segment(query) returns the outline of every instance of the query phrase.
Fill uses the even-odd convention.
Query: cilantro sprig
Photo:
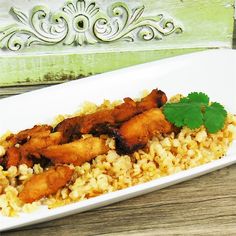
[[[164,114],[169,122],[173,123],[177,127],[181,127],[186,126],[191,129],[195,129],[200,127],[200,126],[204,125],[209,133],[215,133],[222,129],[224,125],[227,116],[227,112],[221,104],[216,102],[210,103],[209,96],[201,92],[194,92],[183,98],[177,103],[168,103],[164,105],[163,110]]]

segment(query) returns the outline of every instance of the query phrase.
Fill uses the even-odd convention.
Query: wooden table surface
[[[50,236],[57,235],[69,236],[78,235],[236,235],[236,164],[229,167],[195,179],[138,197],[108,206],[87,212],[48,222],[6,232],[0,234],[5,236],[46,235]],[[29,91],[46,86],[45,84],[38,86],[12,87],[4,88],[0,88],[0,98]]]

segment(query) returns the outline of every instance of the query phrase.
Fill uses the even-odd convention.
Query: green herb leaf
[[[164,106],[164,114],[168,120],[172,123],[177,127],[179,127],[186,126],[192,129],[199,128],[203,123],[203,116],[201,113],[201,107],[199,104],[183,103],[169,103]],[[184,99],[182,102],[186,102]]]
[[[204,118],[204,124],[207,129],[209,133],[215,133],[221,129],[223,128],[227,114],[226,110],[224,108],[221,104],[215,102],[208,106],[207,106],[205,111]]]
[[[163,109],[164,114],[169,122],[173,123],[177,127],[181,127],[186,126],[191,129],[195,129],[200,127],[201,125],[205,125],[209,133],[215,133],[223,128],[227,114],[227,113],[222,105],[218,103],[213,103],[209,105],[209,98],[206,94],[199,92],[201,93],[193,92],[195,93],[190,93],[187,97],[183,98],[177,103],[166,103]]]

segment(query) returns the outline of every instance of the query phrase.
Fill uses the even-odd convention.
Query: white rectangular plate
[[[178,93],[187,94],[194,91],[201,91],[207,93],[213,101],[217,101],[225,105],[226,109],[230,112],[236,114],[236,74],[235,70],[236,66],[236,51],[230,50],[215,50],[181,56],[141,65],[91,77],[16,96],[0,100],[0,108],[1,112],[0,121],[0,135],[10,129],[13,132],[32,127],[33,125],[43,123],[50,123],[57,114],[69,114],[75,112],[84,101],[90,101],[99,104],[105,99],[115,100],[123,98],[127,96],[134,98],[139,97],[141,92],[146,89],[150,90],[156,88],[163,90],[169,97]],[[137,196],[175,184],[210,172],[232,164],[236,162],[236,146],[234,142],[225,158],[185,171],[122,190],[107,194],[55,209],[49,210],[45,207],[40,208],[37,212],[29,214],[22,214],[16,218],[9,218],[0,216],[0,231],[6,230],[50,220],[85,211]]]

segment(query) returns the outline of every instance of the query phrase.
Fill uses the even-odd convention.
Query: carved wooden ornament
[[[175,33],[180,33],[184,30],[171,19],[166,18],[164,14],[158,14],[154,16],[145,16],[144,11],[145,7],[143,6],[132,8],[124,2],[116,2],[108,6],[106,11],[102,10],[98,2],[91,2],[84,0],[76,0],[67,2],[55,13],[46,6],[36,6],[28,13],[16,8],[12,7],[10,11],[16,23],[5,27],[0,30],[0,48],[6,50],[17,51],[33,45],[55,45],[59,44],[66,45],[83,46],[89,44],[117,42],[123,40],[130,42],[139,41],[143,41],[160,40],[169,35]]]

